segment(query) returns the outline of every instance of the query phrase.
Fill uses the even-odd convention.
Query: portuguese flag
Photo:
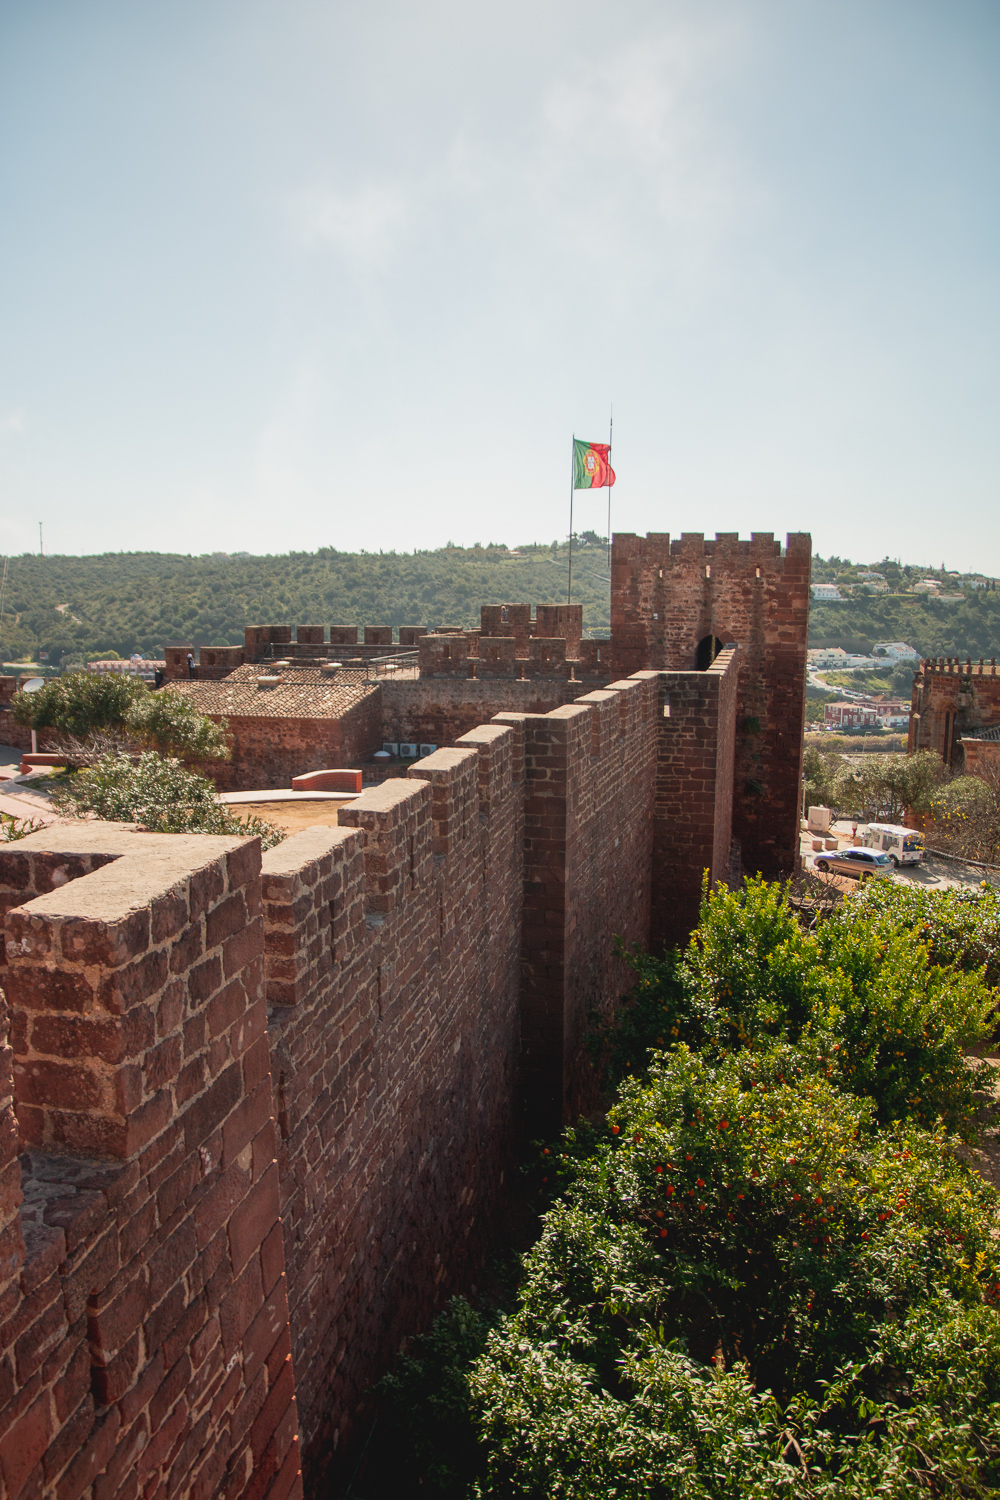
[[[615,474],[609,463],[610,445],[574,439],[574,489],[586,489],[610,486],[615,483]]]

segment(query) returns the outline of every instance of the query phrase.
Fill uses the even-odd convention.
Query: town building
[[[877,708],[852,702],[848,703],[839,702],[824,705],[824,719],[827,726],[834,728],[843,728],[861,726],[875,726],[880,721]]]
[[[919,652],[904,642],[892,641],[879,641],[874,643],[872,650],[873,658],[888,658],[892,663],[909,662],[918,663],[921,659]]]
[[[823,669],[852,670],[870,668],[876,664],[872,657],[850,653],[839,647],[825,648],[819,647],[809,649],[807,656],[809,667]]]

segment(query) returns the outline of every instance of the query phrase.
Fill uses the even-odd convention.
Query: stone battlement
[[[923,660],[915,675],[912,692],[907,751],[932,750],[941,755],[946,766],[956,770],[969,768],[963,761],[962,742],[980,730],[1000,724],[1000,678],[997,674],[995,659],[973,663],[972,658],[943,657]]]
[[[964,675],[969,677],[976,676],[983,677],[988,676],[997,677],[996,658],[991,658],[988,663],[981,657],[975,664],[969,656],[964,661],[956,656],[923,659],[916,671],[921,674],[928,676],[936,674],[949,676]]]

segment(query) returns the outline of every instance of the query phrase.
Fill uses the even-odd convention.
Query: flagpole
[[[611,565],[611,485],[609,476],[607,489],[608,509],[607,534],[607,558],[609,569]],[[611,461],[613,437],[613,403],[610,408],[609,429],[609,442],[608,465],[610,471]]]
[[[573,511],[575,468],[575,433],[571,441],[571,474],[570,497],[568,569],[568,583],[567,604],[572,603],[572,554],[573,532]]]

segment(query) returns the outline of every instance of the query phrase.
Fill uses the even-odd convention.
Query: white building
[[[818,583],[812,585],[812,596],[814,600],[827,602],[836,601],[842,601],[844,597],[835,584],[826,584]]]
[[[872,650],[873,657],[877,658],[881,657],[889,659],[893,662],[920,662],[921,654],[904,642],[892,641],[881,641],[875,643]]]
[[[846,670],[870,668],[877,664],[872,657],[849,654],[841,648],[811,648],[807,654],[808,665],[815,669],[833,669]]]

